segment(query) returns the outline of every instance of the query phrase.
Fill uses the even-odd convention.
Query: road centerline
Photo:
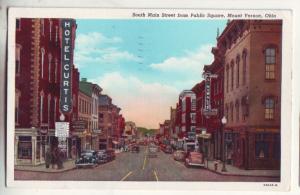
[[[154,169],[153,171],[156,181],[159,181],[157,174],[157,173]]]
[[[127,173],[120,181],[123,181],[132,174],[132,171],[131,171]]]

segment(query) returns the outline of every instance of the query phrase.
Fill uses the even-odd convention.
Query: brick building
[[[16,24],[16,75],[15,122],[15,164],[30,164],[35,165],[44,163],[46,148],[52,149],[57,146],[57,140],[54,136],[55,128],[55,122],[59,120],[60,112],[59,108],[61,69],[61,31],[59,19],[17,19]],[[73,102],[77,102],[77,97],[79,73],[73,64],[73,60],[71,60],[72,66],[72,80]],[[66,115],[66,121],[70,122],[77,117],[77,104],[75,103],[70,114]],[[68,140],[67,152],[67,156],[71,157],[71,152],[73,141],[71,128],[71,136]],[[74,23],[71,30],[73,35],[71,51],[73,55],[76,24]]]
[[[79,87],[80,91],[89,97],[91,101],[90,118],[91,116],[89,125],[90,131],[90,132],[86,135],[91,137],[87,140],[90,140],[86,143],[89,143],[89,149],[98,150],[99,148],[99,135],[100,137],[102,133],[99,127],[99,122],[98,118],[99,114],[99,109],[98,107],[99,103],[99,99],[101,95],[102,88],[96,84],[89,82],[88,82],[86,78],[82,78],[80,82],[79,83]]]
[[[274,20],[233,20],[227,24],[227,26],[218,39],[217,47],[224,56],[224,109],[227,122],[225,129],[225,151],[227,161],[233,165],[247,169],[279,169],[280,165],[280,113],[281,91],[281,52],[282,22]]]

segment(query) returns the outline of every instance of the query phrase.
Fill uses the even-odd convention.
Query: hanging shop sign
[[[204,107],[202,111],[202,114],[208,117],[217,115],[217,109],[212,109],[211,106],[211,79],[213,78],[217,78],[217,76],[216,74],[212,74],[209,72],[205,72],[203,75],[203,76],[205,80],[205,96]]]
[[[61,78],[60,99],[60,109],[62,113],[66,114],[71,112],[72,106],[72,90],[71,86],[72,86],[71,82],[72,70],[72,61],[73,63],[72,56],[73,58],[72,51],[72,28],[74,21],[75,20],[69,19],[62,19],[61,22],[62,35],[61,33],[62,40],[61,59],[62,64],[61,69]]]
[[[56,122],[55,125],[55,136],[59,138],[65,138],[69,137],[69,122]]]

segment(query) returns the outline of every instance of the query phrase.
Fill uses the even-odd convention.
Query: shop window
[[[269,80],[271,80],[275,79],[275,72],[276,56],[276,49],[274,48],[266,48],[265,51],[265,78]]]
[[[16,30],[21,30],[21,20],[20,19],[16,19]]]
[[[255,140],[255,154],[256,158],[260,159],[264,159],[269,157],[269,145],[266,140],[266,137],[267,135],[263,133],[261,134],[257,134]]]
[[[270,97],[269,97],[265,99],[265,119],[274,119],[274,113],[275,103],[274,98]]]
[[[32,157],[32,146],[31,137],[29,136],[19,136],[18,149],[18,159],[31,159]]]
[[[274,136],[274,140],[273,144],[274,142],[273,149],[273,158],[277,160],[280,160],[281,155],[280,142],[281,144],[280,139],[280,134],[275,134]]]

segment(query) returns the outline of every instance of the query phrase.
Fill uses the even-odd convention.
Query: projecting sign
[[[69,137],[69,122],[56,122],[55,125],[55,136],[59,138],[65,138]]]
[[[61,79],[60,100],[60,108],[61,112],[65,114],[71,112],[72,106],[72,90],[71,86],[72,64],[73,60],[72,59],[72,28],[74,20],[70,19],[62,19],[61,22],[62,36],[61,34],[62,39],[61,58],[62,65],[61,68]]]
[[[203,115],[208,116],[216,115],[217,114],[217,110],[211,108],[211,78],[217,78],[217,75],[213,74],[209,73],[211,72],[207,72],[202,76],[204,76],[205,82],[205,96],[204,107],[202,111]]]

